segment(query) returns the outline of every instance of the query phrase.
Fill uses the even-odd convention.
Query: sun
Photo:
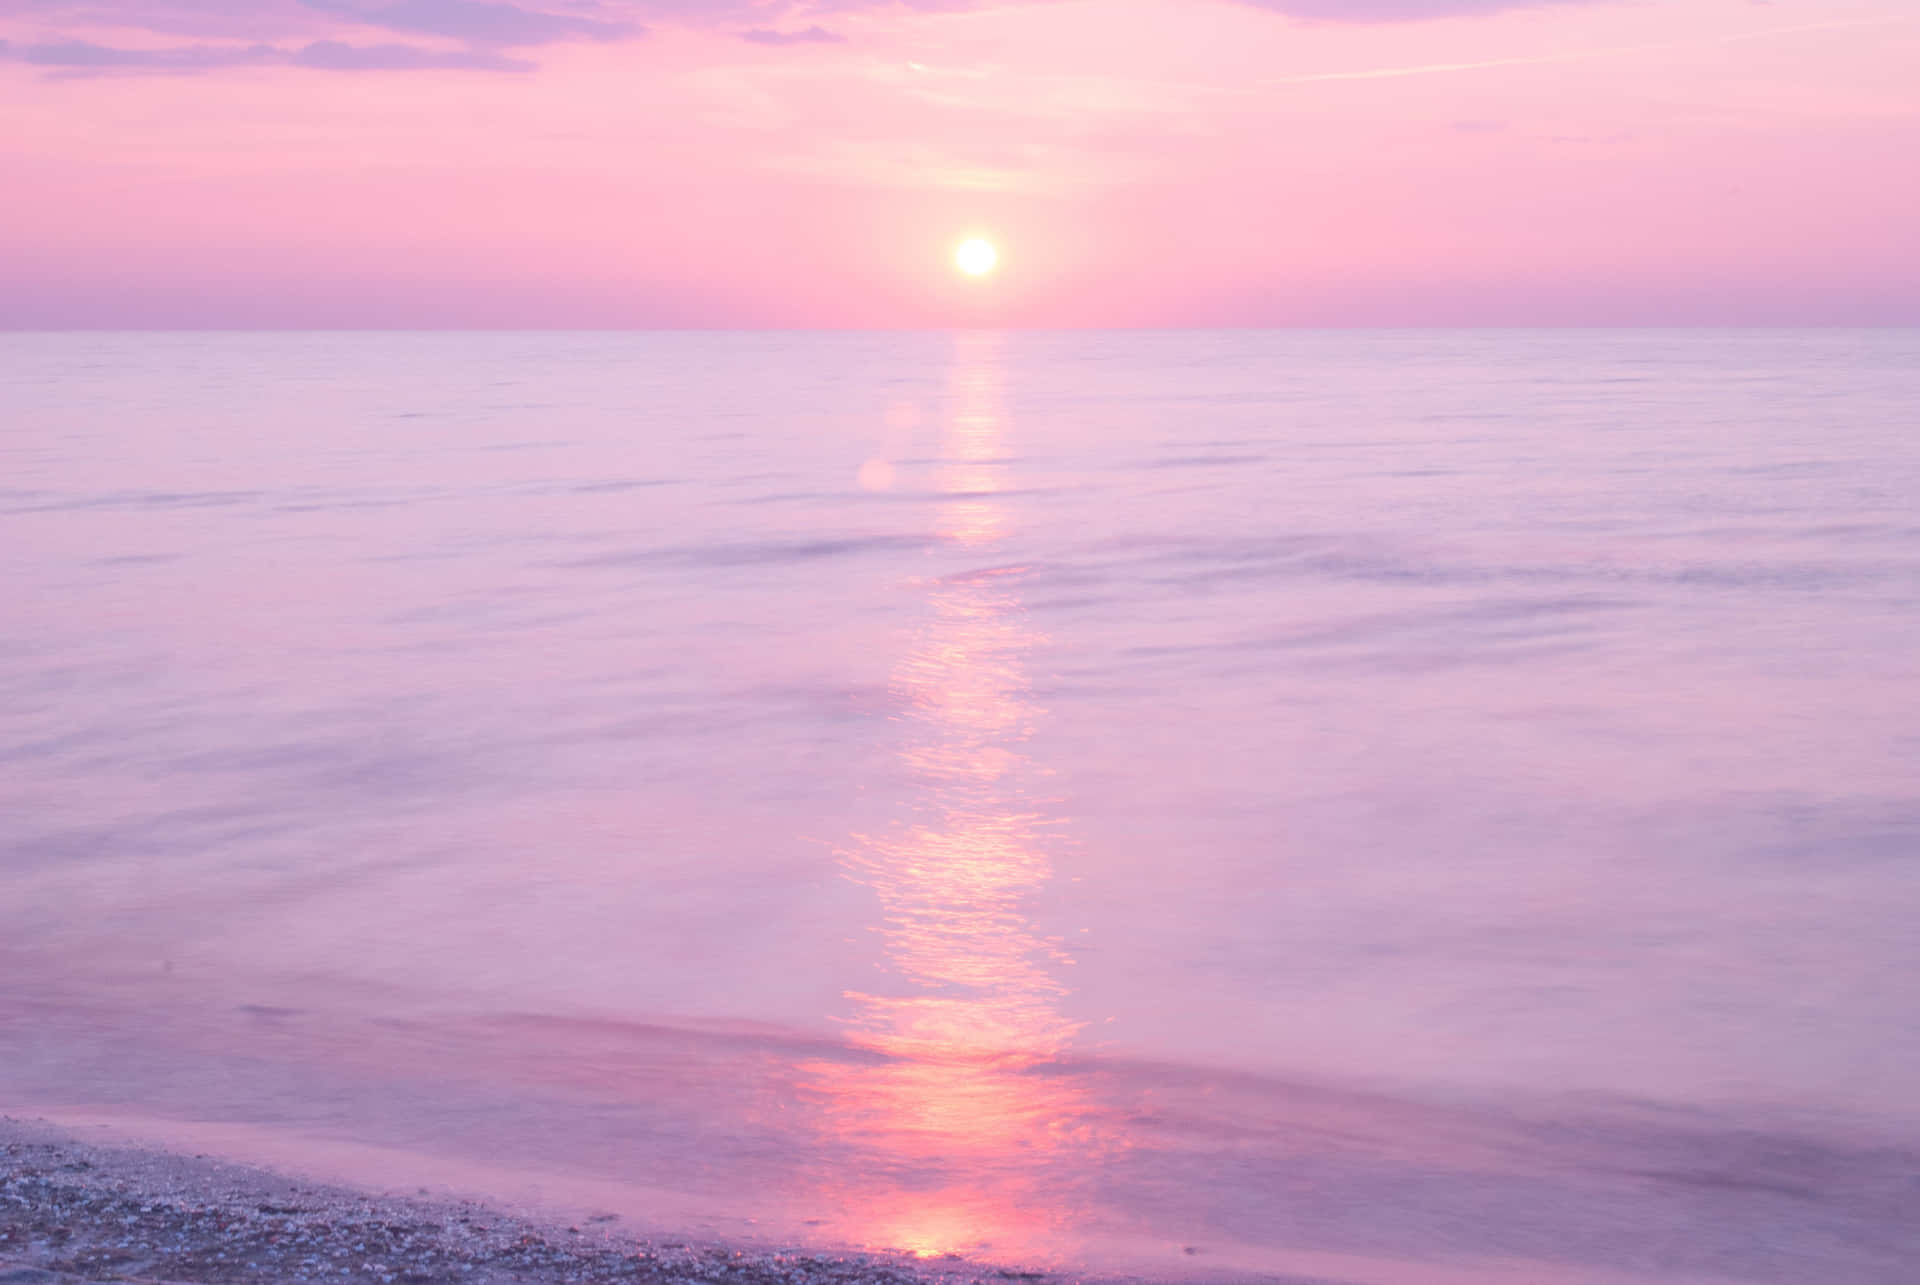
[[[976,237],[965,240],[957,247],[954,257],[955,264],[959,271],[967,276],[981,277],[993,272],[998,262],[998,252],[991,242]]]

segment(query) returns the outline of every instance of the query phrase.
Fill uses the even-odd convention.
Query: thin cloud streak
[[[543,45],[572,40],[611,41],[642,35],[645,29],[631,22],[590,19],[483,0],[401,0],[397,3],[369,6],[337,0],[300,0],[305,7],[348,22],[411,34],[446,37],[484,46],[520,46]]]
[[[1897,19],[1872,19],[1796,25],[1730,35],[1704,41],[1650,43],[1536,56],[1338,72],[1315,73],[1264,79],[1259,87],[1330,82],[1390,79],[1517,66],[1542,65],[1585,61],[1650,52],[1708,47],[1818,31],[1916,25],[1920,23]]]
[[[844,36],[817,25],[813,25],[801,30],[789,31],[765,28],[754,28],[741,33],[741,39],[750,43],[772,46],[789,46],[803,44],[831,44],[846,43]]]
[[[523,73],[537,70],[533,62],[484,50],[445,51],[393,43],[369,46],[358,46],[330,40],[313,42],[293,53],[292,65],[310,69],[352,71],[389,71],[444,69]]]
[[[181,46],[152,49],[123,48],[84,41],[67,41],[22,45],[0,40],[0,61],[13,61],[68,76],[152,73],[190,74],[235,68],[285,66],[334,71],[479,70],[494,72],[528,72],[536,67],[530,62],[479,50],[441,50],[401,44],[358,45],[328,40],[291,48],[259,44],[244,46]]]
[[[1522,9],[1602,3],[1606,0],[1236,0],[1249,6],[1309,21],[1350,25],[1428,22],[1450,18],[1488,16]]]

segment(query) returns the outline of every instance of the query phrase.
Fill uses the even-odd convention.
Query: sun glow
[[[980,277],[991,273],[997,265],[999,255],[995,247],[989,242],[980,238],[970,238],[959,245],[955,252],[955,263],[960,272],[969,276]]]

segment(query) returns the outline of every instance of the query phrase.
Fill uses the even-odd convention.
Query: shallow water
[[[530,1181],[661,1224],[1178,1274],[1235,1267],[1357,1280],[1499,1279],[1896,1280],[1915,1254],[1920,860],[1920,331],[1473,333],[0,335],[0,1022],[0,1103],[240,1129],[279,1148],[378,1147],[470,1187]]]

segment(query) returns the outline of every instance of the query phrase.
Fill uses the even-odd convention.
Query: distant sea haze
[[[1170,1277],[1240,1271],[1354,1283],[1718,1281],[1905,1285],[1919,1256],[1920,879],[1920,331],[4,334],[0,349],[0,1106],[310,1170],[607,1208],[644,1227]]]

